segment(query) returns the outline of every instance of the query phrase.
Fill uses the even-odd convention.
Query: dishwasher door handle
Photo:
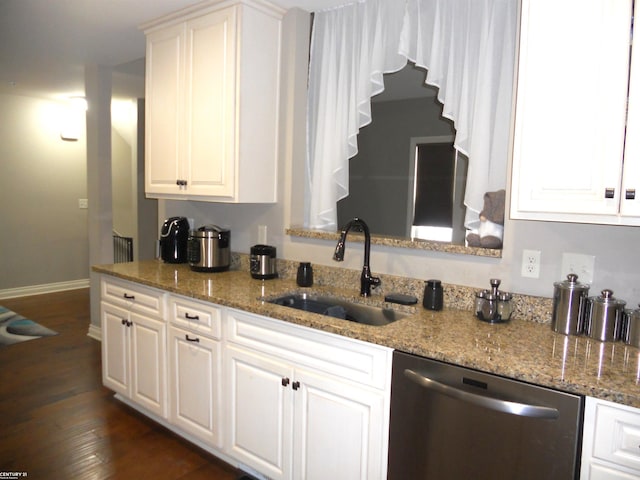
[[[492,410],[519,416],[546,419],[558,419],[559,413],[557,409],[549,407],[526,404],[493,398],[468,392],[439,382],[430,378],[424,376],[410,369],[404,369],[404,375],[414,383],[438,393],[478,406]]]

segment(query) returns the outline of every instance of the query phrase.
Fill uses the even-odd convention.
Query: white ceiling
[[[114,68],[113,96],[137,96],[141,85],[145,51],[144,35],[137,27],[143,23],[184,7],[200,2],[196,0],[0,0],[0,92],[49,98],[62,98],[72,95],[84,95],[84,66],[93,64],[108,66]],[[314,11],[341,4],[349,3],[354,0],[274,0],[273,2],[287,9],[297,7],[310,11]]]

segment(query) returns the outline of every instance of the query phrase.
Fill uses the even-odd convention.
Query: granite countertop
[[[265,301],[287,292],[298,291],[320,292],[348,298],[354,301],[382,305],[383,298],[375,295],[367,299],[359,298],[359,284],[350,290],[321,286],[305,289],[298,287],[293,279],[254,280],[246,269],[217,273],[195,273],[185,264],[173,265],[154,260],[139,262],[94,266],[95,271],[179,294],[376,344],[540,385],[620,403],[640,408],[640,350],[622,343],[601,342],[582,336],[567,336],[554,333],[547,324],[513,318],[510,322],[492,325],[478,320],[470,311],[445,308],[438,312],[424,310],[420,304],[411,307],[392,305],[394,309],[403,310],[408,316],[386,326],[368,326],[272,304]]]

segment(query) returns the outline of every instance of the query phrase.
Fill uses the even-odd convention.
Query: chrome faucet
[[[342,229],[341,235],[336,247],[333,259],[336,261],[343,261],[344,257],[345,245],[346,237],[350,229],[355,226],[359,228],[365,235],[364,246],[364,263],[360,281],[361,280],[360,295],[366,297],[371,296],[371,289],[375,288],[381,284],[380,278],[372,276],[370,270],[370,231],[366,223],[361,219],[356,217],[349,221]]]

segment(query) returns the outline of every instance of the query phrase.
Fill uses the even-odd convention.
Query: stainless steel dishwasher
[[[393,358],[390,424],[388,480],[468,480],[494,480],[498,479],[521,480],[564,480],[578,478],[581,435],[584,399],[580,396],[554,390],[396,351]]]

